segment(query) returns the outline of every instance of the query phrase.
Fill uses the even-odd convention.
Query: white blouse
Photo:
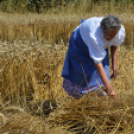
[[[105,49],[113,45],[114,46],[118,46],[124,41],[125,35],[125,29],[122,24],[121,27],[119,31],[116,35],[112,40],[108,41],[105,39],[101,28],[100,23],[101,22],[103,18],[101,17],[95,17],[85,20],[82,24],[77,27],[78,28],[79,26],[80,30],[80,33],[83,40],[86,45],[88,46],[89,52],[90,57],[94,60],[95,63],[101,63],[103,59],[104,59],[106,55],[106,51]]]

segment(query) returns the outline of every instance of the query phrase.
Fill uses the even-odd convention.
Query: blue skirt
[[[79,28],[78,28],[74,30],[70,37],[68,50],[66,56],[64,63],[62,74],[62,78],[63,77],[67,79],[73,83],[78,86],[85,87],[90,86],[88,87],[92,87],[98,84],[99,83],[103,85],[103,84],[99,75],[95,67],[95,65],[93,59],[90,57],[88,48],[84,42],[83,41],[81,37]],[[108,49],[106,49],[107,54],[106,55],[102,62],[103,66],[109,80],[110,80],[109,67],[109,62]]]

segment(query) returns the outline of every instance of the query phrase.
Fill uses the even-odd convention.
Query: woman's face
[[[103,32],[104,36],[104,38],[108,41],[112,40],[116,35],[118,31],[114,30],[110,30],[106,32]]]

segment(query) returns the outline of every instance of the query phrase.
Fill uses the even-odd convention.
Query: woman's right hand
[[[107,89],[107,92],[108,96],[109,96],[116,99],[117,97],[115,92],[114,89],[110,90]]]

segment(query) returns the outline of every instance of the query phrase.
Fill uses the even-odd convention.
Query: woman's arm
[[[116,94],[113,88],[108,79],[105,71],[103,67],[102,63],[101,63],[96,64],[95,62],[95,66],[98,72],[101,79],[107,90],[107,94],[110,96],[116,97]]]
[[[113,71],[112,78],[116,78],[118,75],[118,70],[117,63],[118,51],[118,47],[116,46],[111,46],[111,50],[112,62],[112,69]]]

